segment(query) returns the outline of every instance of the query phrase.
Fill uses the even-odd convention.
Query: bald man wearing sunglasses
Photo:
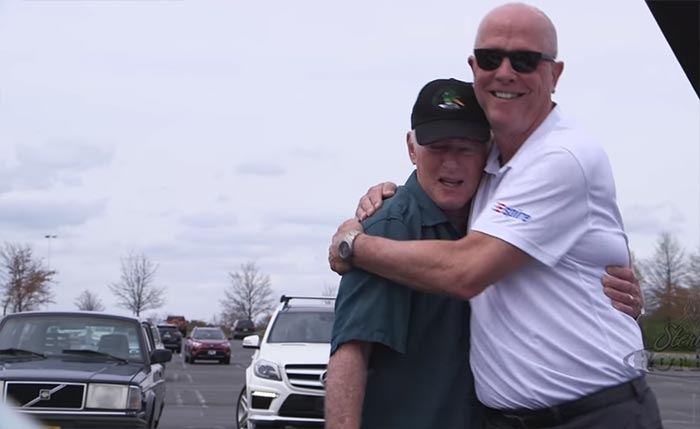
[[[470,359],[479,400],[487,407],[487,428],[662,428],[657,403],[641,372],[626,363],[626,357],[644,347],[636,320],[612,308],[599,280],[606,275],[606,265],[629,266],[630,256],[616,199],[612,170],[602,146],[565,117],[551,97],[565,65],[557,59],[557,32],[548,17],[536,8],[519,3],[500,6],[486,15],[478,28],[473,55],[468,59],[474,75],[475,94],[492,127],[492,147],[472,209],[468,236],[456,241],[394,241],[365,234],[355,218],[344,222],[334,236],[328,253],[332,269],[342,274],[355,266],[421,291],[446,294],[470,300],[472,310]],[[622,294],[612,297],[633,307],[638,297]]]

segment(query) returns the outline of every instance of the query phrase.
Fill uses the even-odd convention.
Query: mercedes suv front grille
[[[290,384],[295,387],[316,390],[320,391],[324,390],[325,373],[326,371],[327,365],[323,364],[310,365],[302,364],[289,364],[284,367]]]

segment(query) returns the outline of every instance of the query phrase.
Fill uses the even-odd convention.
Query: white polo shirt
[[[506,165],[500,167],[498,150],[495,146],[490,154],[478,192],[474,200],[471,229],[505,240],[532,256],[534,261],[471,299],[471,364],[480,401],[489,407],[505,409],[547,407],[583,396],[605,387],[621,383],[641,375],[623,361],[627,355],[643,348],[640,329],[632,318],[613,308],[600,283],[606,265],[629,266],[629,254],[621,217],[617,207],[613,174],[607,157],[600,145],[563,118],[556,106],[546,119]]]

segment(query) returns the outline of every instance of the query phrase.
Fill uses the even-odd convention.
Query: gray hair
[[[416,135],[415,129],[411,129],[409,132],[408,142],[414,145],[418,145],[418,141]]]

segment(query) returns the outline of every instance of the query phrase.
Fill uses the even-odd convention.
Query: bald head
[[[488,13],[482,20],[478,28],[474,48],[489,48],[483,44],[486,37],[490,40],[495,32],[506,38],[515,33],[529,33],[531,37],[537,41],[540,50],[555,57],[557,56],[557,35],[554,25],[544,12],[532,6],[522,3],[510,3],[495,8]],[[514,46],[509,49],[521,49],[522,47]]]
[[[548,17],[537,8],[521,3],[510,3],[498,7],[489,12],[480,23],[475,42],[475,52],[468,60],[474,75],[474,88],[475,94],[490,123],[495,143],[499,146],[502,155],[508,152],[506,158],[513,155],[517,149],[537,128],[547,118],[553,107],[552,95],[564,68],[564,62],[552,59],[557,57],[557,38],[554,26]],[[477,61],[476,52],[477,48],[483,54],[487,51],[491,51]]]

